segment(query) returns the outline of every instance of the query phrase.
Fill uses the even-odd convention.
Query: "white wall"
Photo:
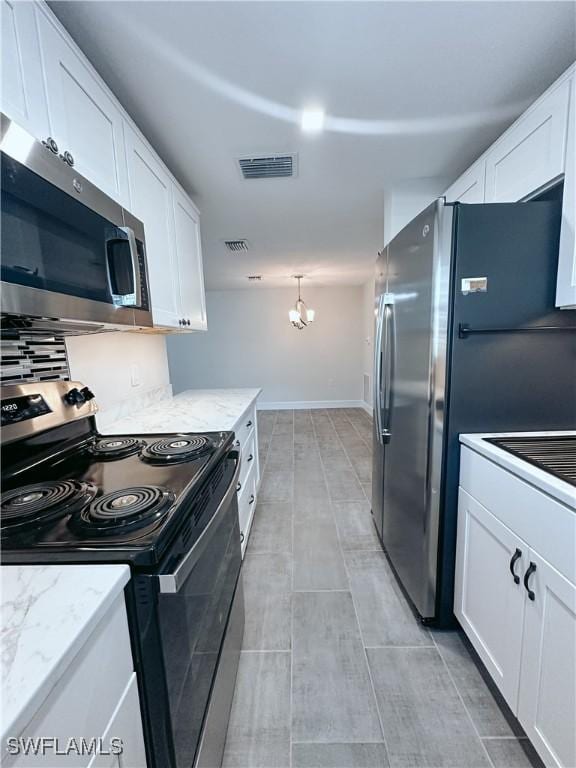
[[[117,332],[70,337],[66,339],[71,380],[78,380],[89,386],[95,394],[100,409],[99,426],[109,422],[113,417],[129,413],[148,401],[169,393],[170,380],[164,336],[127,332]]]
[[[362,287],[309,288],[304,280],[302,288],[303,299],[316,311],[316,322],[300,332],[289,324],[288,313],[296,298],[295,286],[278,289],[253,286],[244,290],[207,292],[208,331],[204,333],[170,336],[167,341],[171,380],[175,393],[191,388],[248,387],[263,387],[261,403],[358,403],[362,400],[363,340]]]
[[[449,185],[449,181],[445,178],[428,178],[412,179],[399,183],[385,193],[384,200],[384,244],[389,243],[394,236],[420,212],[424,209],[436,198],[442,195],[444,191]]]

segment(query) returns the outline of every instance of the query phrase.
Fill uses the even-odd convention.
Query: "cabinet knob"
[[[249,420],[246,425],[247,428],[250,428],[252,426],[252,422],[253,421]]]
[[[68,165],[72,168],[74,164],[74,160],[73,157],[70,152],[66,151],[64,153],[60,154],[60,158]]]
[[[249,501],[250,506],[255,500],[255,498],[254,494],[251,494]]]
[[[240,492],[242,486],[241,482],[238,482],[236,489],[237,494],[239,492]]]
[[[254,455],[250,454],[247,460],[247,462],[248,462],[252,461],[254,457],[252,456]]]
[[[52,137],[48,137],[45,141],[42,142],[45,147],[55,154],[58,154],[58,146],[56,142]]]

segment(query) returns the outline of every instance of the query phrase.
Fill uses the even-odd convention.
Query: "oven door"
[[[158,617],[173,749],[176,768],[190,768],[195,762],[212,691],[220,701],[211,711],[220,713],[221,722],[219,729],[213,723],[203,729],[211,734],[220,733],[223,749],[243,631],[238,631],[239,619],[243,630],[243,607],[233,606],[236,591],[241,601],[241,586],[237,589],[241,565],[240,539],[236,491],[240,462],[237,452],[232,452],[228,464],[233,465],[225,474],[226,492],[206,527],[193,547],[173,571],[159,576]],[[218,666],[229,680],[215,683]],[[202,744],[204,754],[214,753],[214,746]],[[236,649],[230,647],[229,639],[235,639]],[[222,695],[222,688],[229,691],[228,697]],[[205,732],[204,741],[209,737]]]
[[[1,273],[4,314],[51,318],[64,321],[118,326],[151,325],[146,282],[146,270],[142,224],[135,219],[127,226],[125,209],[77,173],[55,154],[30,137],[14,123],[3,118],[1,148]]]

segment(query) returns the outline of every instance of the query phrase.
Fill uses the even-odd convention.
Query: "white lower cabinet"
[[[521,576],[527,566],[528,553],[522,541],[465,491],[460,488],[459,497],[457,583],[455,593],[455,612],[463,628],[472,641],[480,657],[509,704],[514,709],[517,701],[521,659],[522,627],[525,599]]]
[[[241,454],[241,467],[237,492],[242,557],[244,556],[248,541],[255,511],[260,480],[260,473],[258,443],[258,431],[256,404],[255,400],[234,426],[236,438],[235,446]]]
[[[133,673],[128,684],[103,736],[103,743],[107,745],[113,744],[112,739],[121,739],[121,751],[109,749],[110,755],[95,755],[87,768],[146,768],[146,758],[142,732],[137,682],[135,673]]]
[[[459,494],[457,551],[454,612],[482,661],[546,765],[556,768],[575,768],[576,758],[576,586],[538,553],[539,540],[528,541],[515,533],[472,495],[474,488],[461,488]],[[525,518],[545,513],[546,505],[523,504],[517,487],[518,479],[499,467],[498,498],[509,520],[518,519],[526,532],[538,528]],[[478,496],[489,496],[490,492],[478,486]],[[531,496],[540,493],[526,483]],[[484,461],[493,466],[489,460],[475,457],[475,463]],[[511,479],[510,491],[506,485],[506,475]],[[470,479],[465,462],[465,482]]]
[[[530,550],[530,562],[535,568],[528,583],[534,594],[534,601],[526,599],[523,639],[523,652],[518,710],[518,717],[530,739],[547,765],[573,768],[576,764],[576,586],[571,583],[535,552]]]

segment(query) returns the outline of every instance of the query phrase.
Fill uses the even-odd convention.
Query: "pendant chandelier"
[[[307,307],[300,294],[300,282],[304,275],[295,275],[293,276],[298,282],[298,298],[293,309],[289,310],[289,317],[290,321],[295,328],[301,330],[314,321],[315,317],[315,310]]]

